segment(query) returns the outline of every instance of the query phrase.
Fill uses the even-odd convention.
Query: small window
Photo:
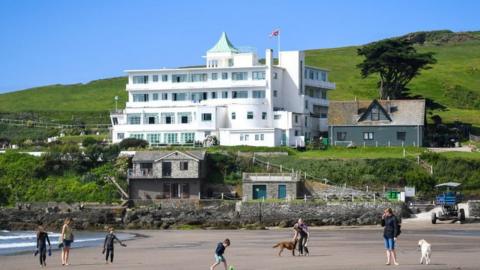
[[[155,119],[157,118],[153,116],[149,116],[151,117],[148,117],[148,124],[155,124],[156,123]]]
[[[346,139],[346,137],[347,133],[345,132],[337,132],[337,141],[345,141]]]
[[[183,115],[182,117],[181,115],[181,123],[184,124],[188,124],[189,123],[188,118],[188,116],[187,115]]]
[[[222,97],[223,99],[227,99],[228,97],[228,91],[223,91],[222,93]]]
[[[163,76],[162,74],[162,82],[167,82],[168,80],[168,75],[164,74]]]
[[[372,132],[364,132],[363,134],[364,140],[373,140],[374,138],[374,133]]]
[[[185,171],[188,170],[188,161],[183,161],[181,162],[180,163],[180,169],[181,171]]]
[[[308,100],[305,100],[305,109],[309,109],[309,107]]]
[[[211,121],[212,119],[212,114],[210,113],[203,113],[202,116],[202,121]]]
[[[296,115],[294,116],[295,122],[296,123],[298,123],[298,115]]]
[[[260,139],[260,135],[259,134],[255,134],[255,141],[261,140]]]
[[[231,119],[234,120],[236,119],[236,114],[237,113],[233,112],[231,114]]]
[[[304,123],[305,127],[308,127],[308,116],[305,116],[305,120],[304,118],[305,122]]]
[[[245,136],[244,134],[245,141],[248,141],[249,140],[249,136],[247,133]]]
[[[247,112],[247,119],[253,119],[254,117],[253,112]]]
[[[374,121],[378,121],[379,119],[379,110],[376,106],[372,108],[371,111],[371,120]]]
[[[328,117],[327,113],[321,113],[320,116],[320,118],[325,119]]]
[[[212,73],[211,76],[211,80],[217,80],[218,78],[218,73]]]
[[[158,93],[153,93],[152,96],[152,100],[154,100],[154,101],[158,100]]]
[[[162,100],[168,100],[168,93],[162,93]]]
[[[152,78],[153,83],[154,82],[158,82],[158,75],[153,75]]]
[[[267,119],[267,112],[262,112],[262,119],[265,120]]]
[[[252,79],[255,80],[264,80],[265,78],[265,72],[263,71],[256,71],[252,72]]]
[[[117,139],[122,140],[123,140],[125,136],[124,133],[117,133]]]
[[[113,123],[113,125],[118,125],[118,118],[117,117],[113,117],[112,119]]]
[[[273,96],[276,97],[278,96],[278,91],[276,90],[273,91]]]
[[[244,135],[242,134],[240,134],[240,141],[244,141]]]
[[[405,141],[406,139],[406,132],[397,132],[397,140],[401,141]]]
[[[234,60],[232,59],[228,59],[228,66],[230,67],[234,65]]]
[[[263,141],[264,139],[264,134],[260,134],[260,140]]]
[[[222,80],[227,80],[228,78],[228,73],[227,72],[223,72],[222,75]]]
[[[248,98],[248,91],[233,91],[232,94],[232,98],[236,99],[237,98]]]
[[[256,90],[252,91],[252,98],[265,98],[265,91],[263,90]]]
[[[295,130],[294,134],[296,135],[294,136],[299,136],[299,131],[297,130]]]
[[[277,79],[278,78],[278,74],[279,73],[275,72],[273,74],[273,79]]]
[[[277,120],[281,119],[281,115],[274,115],[274,120]]]
[[[217,93],[215,92],[211,92],[211,99],[216,99],[217,97]]]

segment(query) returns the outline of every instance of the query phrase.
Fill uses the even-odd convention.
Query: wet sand
[[[202,230],[182,231],[132,231],[149,236],[127,242],[128,248],[116,246],[114,264],[106,265],[100,247],[73,249],[71,253],[71,266],[61,267],[59,251],[54,252],[51,257],[47,257],[48,269],[165,269],[173,270],[188,269],[208,269],[214,260],[213,255],[217,243],[227,237],[231,239],[232,244],[226,251],[227,262],[238,270],[255,269],[293,269],[297,270],[306,269],[450,269],[480,269],[480,224],[443,224],[431,225],[424,221],[405,221],[398,242],[397,250],[400,266],[385,266],[385,262],[381,227],[374,226],[358,227],[329,227],[311,228],[311,237],[309,241],[310,257],[294,257],[286,250],[281,258],[277,256],[278,250],[271,247],[277,242],[288,240],[292,237],[292,231],[288,229],[272,229],[260,231],[239,230],[235,231]],[[0,256],[0,270],[18,269],[39,269],[38,258],[29,253],[9,256]],[[433,248],[432,265],[426,266],[419,264],[420,253],[416,247],[418,240],[423,238],[431,243]],[[216,268],[223,270],[223,266]]]

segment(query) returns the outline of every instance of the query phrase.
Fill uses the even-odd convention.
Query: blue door
[[[253,185],[253,199],[260,199],[265,198],[266,200],[266,185]]]
[[[282,184],[281,184],[279,185],[278,186],[278,199],[285,199],[286,197],[286,185]]]

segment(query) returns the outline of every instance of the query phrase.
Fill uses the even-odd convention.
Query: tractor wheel
[[[465,221],[465,213],[464,209],[460,209],[459,212],[459,220],[461,224],[462,222],[462,225]]]
[[[431,220],[432,224],[436,224],[437,218],[436,213],[432,213],[431,216]]]

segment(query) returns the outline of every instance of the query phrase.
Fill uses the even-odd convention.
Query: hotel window
[[[247,80],[248,73],[246,72],[232,72],[232,80],[236,80],[234,81],[241,80]]]
[[[364,132],[363,134],[364,140],[373,140],[374,138],[374,133],[372,132]]]
[[[188,170],[188,161],[181,161],[180,164],[180,169],[181,171],[185,171]]]
[[[323,81],[327,81],[327,72],[323,71],[321,73],[321,80]]]
[[[244,135],[242,134],[240,134],[240,141],[243,141],[244,139]]]
[[[255,98],[265,98],[265,91],[263,90],[254,90],[256,91],[252,91],[252,97]]]
[[[305,127],[308,127],[308,116],[305,116],[304,118],[305,122],[304,123]]]
[[[193,143],[195,139],[195,133],[181,133],[181,142],[184,143]]]
[[[226,72],[222,72],[222,80],[227,80],[228,78],[228,73]]]
[[[299,136],[299,131],[297,130],[295,130],[294,134],[295,136]]]
[[[252,73],[252,80],[264,80],[265,78],[265,72],[263,71],[255,71],[253,72]]]
[[[255,141],[258,141],[260,138],[259,134],[255,134]]]
[[[211,121],[212,119],[212,114],[210,113],[202,113],[202,121]]]
[[[305,100],[305,109],[309,109],[308,102],[308,100]]]
[[[177,138],[177,133],[164,133],[164,142],[168,144],[174,144],[178,143]]]
[[[140,133],[133,133],[128,136],[131,138],[139,139],[143,140],[144,138],[144,134]]]
[[[401,141],[405,141],[406,139],[406,132],[397,132],[397,140]]]
[[[211,99],[216,99],[217,97],[217,93],[215,92],[211,92]]]
[[[162,96],[162,100],[168,100],[168,93],[162,93],[161,96]]]
[[[337,132],[337,139],[335,140],[340,141],[345,141],[346,139],[346,137],[347,133],[345,132]]]
[[[153,75],[152,78],[153,83],[154,82],[158,82],[158,75]]]
[[[294,116],[295,122],[296,123],[298,123],[298,115],[296,115]]]
[[[321,98],[323,99],[327,99],[327,92],[324,90],[322,90],[321,93]]]
[[[212,73],[211,76],[212,81],[213,80],[217,80],[218,78],[218,73]]]
[[[149,115],[151,116],[146,116],[145,122],[147,122],[149,124],[157,124],[157,116],[153,115]]]
[[[139,115],[127,115],[127,123],[131,125],[137,125],[141,123],[141,116]]]
[[[276,90],[273,91],[273,96],[276,97],[278,96],[278,91]]]
[[[191,77],[191,81],[194,82],[203,81],[207,81],[207,74],[205,73],[201,73],[199,74],[192,74]]]
[[[264,139],[264,134],[260,134],[260,140],[263,141]]]
[[[172,82],[175,83],[186,82],[187,80],[187,75],[185,74],[173,74],[172,77]]]
[[[178,113],[178,116],[180,120],[181,125],[182,124],[187,124],[191,122],[191,113],[189,112],[180,112],[182,113]]]
[[[161,134],[155,133],[157,134],[147,134],[147,141],[148,141],[150,145],[156,145],[160,144],[160,142]]]
[[[249,139],[249,135],[248,134],[244,135],[245,142],[246,141],[250,140]]]
[[[149,95],[147,94],[133,94],[133,102],[148,102],[149,100]]]
[[[277,79],[278,78],[278,74],[279,73],[275,72],[273,74],[273,79]]]
[[[175,101],[182,101],[186,100],[186,93],[173,93],[172,96],[172,100]]]
[[[232,98],[236,99],[237,98],[248,98],[248,91],[233,91],[232,94]]]
[[[274,116],[274,120],[278,120],[281,119],[281,115],[277,115],[279,114],[275,115]]]
[[[168,76],[169,75],[165,74],[163,75],[162,76],[162,82],[167,82],[168,80]]]
[[[158,100],[158,93],[153,93],[152,96],[152,100]]]
[[[195,102],[198,102],[202,100],[202,95],[203,97],[202,93],[191,93],[191,100]]]
[[[117,133],[117,139],[119,140],[123,140],[124,138],[124,133]]]
[[[227,99],[228,97],[228,91],[222,91],[222,97],[223,99]]]
[[[148,76],[146,75],[142,75],[140,76],[133,76],[132,81],[133,79],[133,84],[147,84],[148,82]]]
[[[174,113],[161,113],[161,124],[174,124],[175,120]]]
[[[118,118],[117,117],[113,117],[112,119],[113,125],[118,125]]]
[[[247,112],[247,119],[253,119],[254,117],[253,112]]]
[[[309,70],[309,79],[313,80],[314,78],[314,71],[313,70]]]
[[[230,67],[234,65],[234,60],[232,59],[228,59],[228,66]]]
[[[308,69],[305,69],[304,72],[304,78],[307,79],[308,77]]]
[[[231,119],[234,120],[236,119],[236,114],[237,113],[233,112],[231,114]]]
[[[321,113],[320,116],[321,119],[326,119],[328,117],[327,113]]]
[[[267,116],[267,112],[262,112],[262,119],[265,120],[266,120]]]

